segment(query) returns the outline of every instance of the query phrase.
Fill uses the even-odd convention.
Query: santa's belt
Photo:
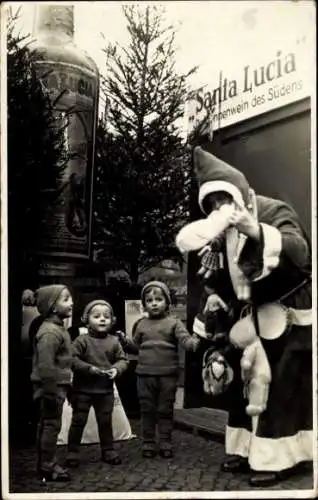
[[[312,309],[296,309],[289,307],[285,309],[288,309],[289,324],[297,326],[308,326],[312,324],[312,316],[313,312]],[[197,317],[195,317],[193,325],[193,331],[200,336],[205,337],[207,336],[207,331],[206,333],[204,322]]]

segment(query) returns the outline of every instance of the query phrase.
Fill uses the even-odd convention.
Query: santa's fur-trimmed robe
[[[253,303],[259,305],[278,301],[301,283],[301,287],[280,302],[292,310],[292,324],[281,336],[273,340],[262,340],[271,367],[272,377],[267,408],[265,412],[253,420],[247,416],[245,410],[247,402],[243,398],[243,387],[240,375],[240,351],[234,349],[229,352],[228,359],[235,373],[234,380],[228,389],[229,417],[226,433],[226,452],[231,455],[237,455],[248,458],[251,468],[256,471],[280,471],[290,468],[300,462],[313,460],[312,403],[312,344],[311,259],[310,247],[295,211],[287,203],[257,195],[257,209],[261,232],[261,238],[259,242],[246,238],[241,245],[239,253],[235,255],[236,248],[231,247],[228,241],[224,253],[224,268],[213,275],[209,286],[226,302],[234,306],[237,321],[245,301],[240,302],[237,297],[237,291],[240,284],[240,272],[244,274],[251,286],[251,298]],[[205,327],[202,309],[194,320],[193,330],[201,334]],[[202,308],[206,302],[204,297]]]

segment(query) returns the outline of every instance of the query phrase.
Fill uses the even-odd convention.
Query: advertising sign
[[[98,80],[94,74],[90,74],[78,67],[67,66],[57,62],[52,63],[39,61],[37,65],[38,73],[53,102],[57,99],[55,107],[57,126],[65,127],[65,145],[69,158],[67,166],[63,173],[61,202],[48,217],[45,231],[42,237],[41,247],[52,254],[61,254],[65,253],[88,257],[89,251],[90,227],[91,211],[91,192],[93,161],[93,147],[98,95]]]
[[[187,129],[187,135],[208,115],[214,131],[258,115],[311,96],[313,86],[313,71],[307,39],[305,35],[293,43],[288,50],[280,50],[279,48],[266,59],[260,60],[258,65],[243,64],[240,70],[235,69],[235,74],[229,70],[220,69],[218,81],[209,83],[189,94],[186,113]]]

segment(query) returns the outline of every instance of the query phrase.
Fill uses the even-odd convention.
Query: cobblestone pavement
[[[141,455],[139,438],[115,444],[122,458],[122,464],[118,466],[110,466],[100,461],[100,451],[98,445],[83,445],[81,453],[81,463],[78,469],[72,470],[72,480],[67,483],[41,483],[35,475],[35,450],[31,448],[12,451],[10,459],[10,493],[95,492],[143,492],[166,491],[227,491],[257,490],[248,486],[248,475],[223,473],[218,469],[224,456],[224,448],[223,444],[189,432],[174,429],[174,437],[175,455],[173,459],[164,459],[157,457],[153,459],[143,459]],[[309,468],[267,490],[312,489],[312,470]],[[65,446],[60,446],[58,451],[61,462],[65,459]],[[138,436],[139,426],[138,422],[133,422],[132,427]]]

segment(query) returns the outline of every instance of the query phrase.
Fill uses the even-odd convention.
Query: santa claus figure
[[[198,203],[205,217],[188,225],[181,230],[176,239],[177,245],[182,252],[198,251],[201,258],[200,274],[204,277],[204,289],[200,307],[193,324],[194,333],[213,339],[216,333],[220,345],[219,352],[234,373],[224,385],[229,397],[229,417],[226,429],[226,453],[230,456],[222,465],[222,470],[230,472],[251,472],[250,483],[256,487],[274,484],[295,470],[298,463],[313,460],[312,405],[312,351],[311,254],[310,247],[295,211],[285,202],[255,194],[242,173],[201,148],[197,146],[194,151],[194,165],[199,187]],[[235,328],[235,338],[244,337],[248,328],[254,328],[269,366],[270,381],[263,408],[256,415],[247,411],[246,374],[242,381],[241,357],[244,351],[231,344],[230,328]],[[225,316],[224,329],[220,322]]]

